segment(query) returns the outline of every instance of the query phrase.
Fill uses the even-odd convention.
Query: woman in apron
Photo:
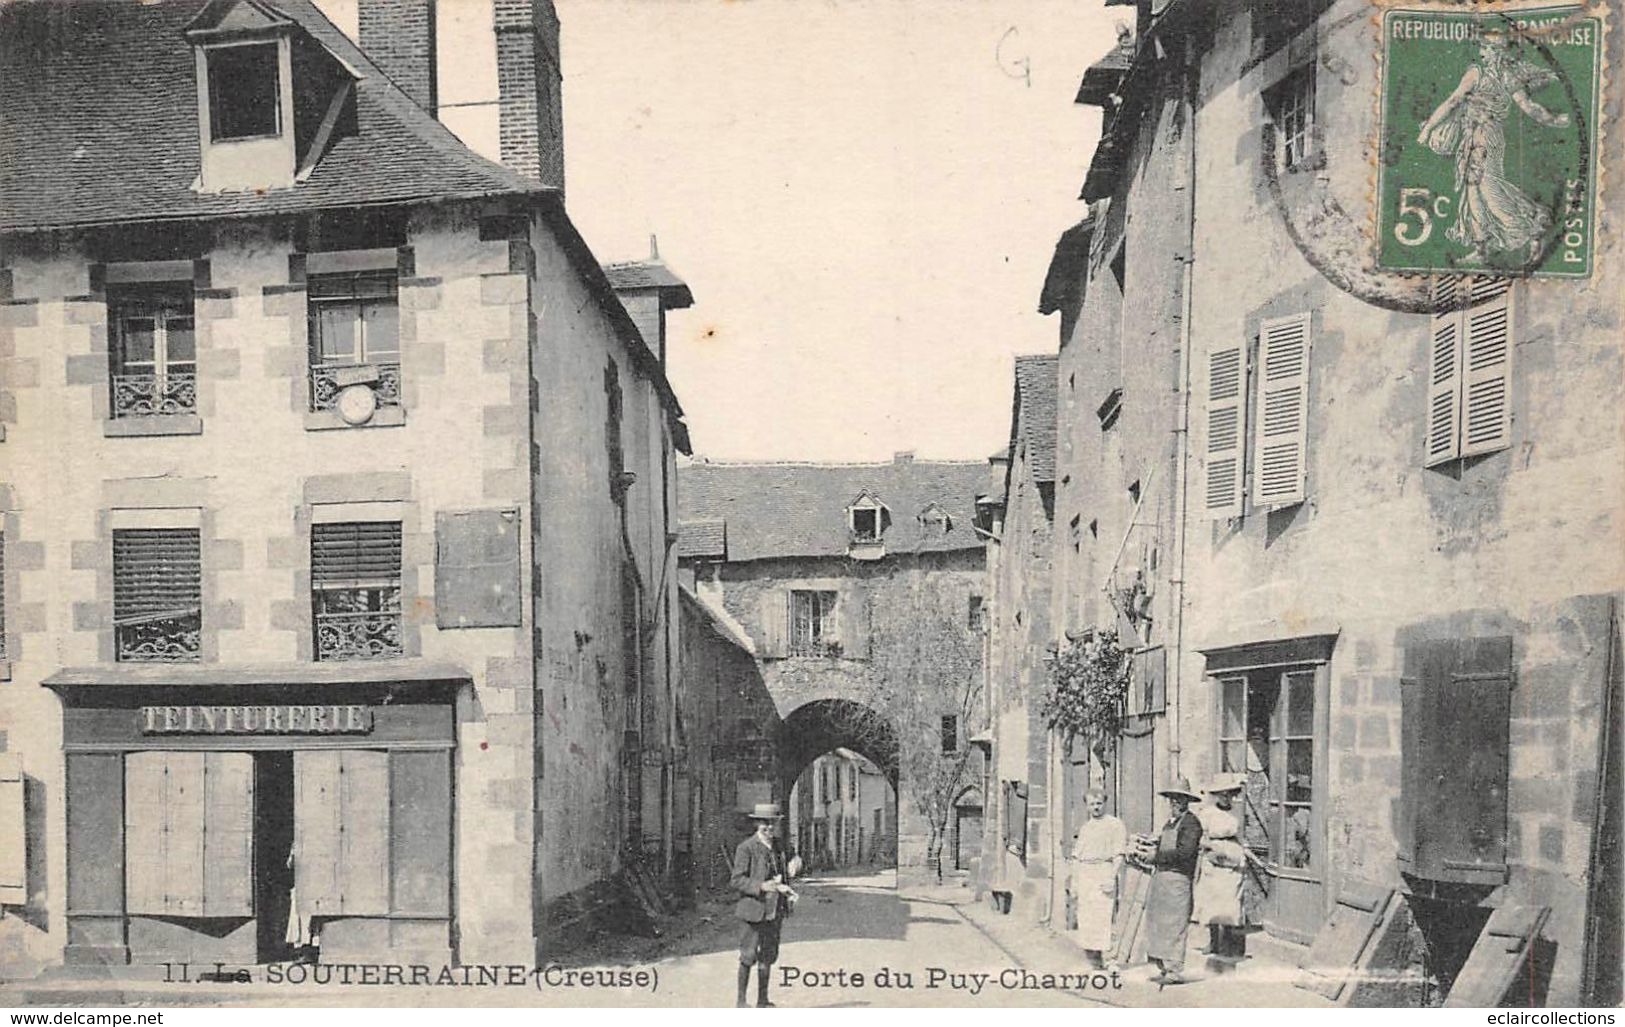
[[[1194,886],[1194,922],[1209,927],[1208,954],[1220,956],[1241,956],[1240,929],[1242,924],[1241,891],[1245,852],[1239,840],[1241,824],[1233,809],[1235,799],[1246,784],[1242,774],[1223,774],[1206,788],[1209,801],[1197,814],[1203,828],[1200,872]]]
[[[1112,947],[1112,934],[1119,869],[1123,859],[1127,836],[1122,820],[1105,813],[1106,797],[1103,791],[1093,788],[1086,795],[1089,818],[1077,833],[1068,861],[1071,865],[1067,888],[1075,900],[1077,917],[1075,938],[1093,969],[1101,969],[1104,965],[1102,953]]]

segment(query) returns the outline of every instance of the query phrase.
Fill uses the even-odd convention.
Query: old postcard
[[[1625,594],[1625,281],[1621,249],[1621,0],[0,0],[0,1004],[22,1007],[1286,1007],[1616,1007],[1622,1000],[1621,596]]]

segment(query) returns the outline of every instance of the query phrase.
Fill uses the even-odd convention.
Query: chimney
[[[383,72],[412,99],[431,113],[437,110],[435,19],[435,0],[360,0],[358,7],[358,42],[360,47]]]
[[[553,0],[493,0],[500,112],[499,119],[501,162],[516,171],[563,191],[564,169],[560,50],[560,27]]]
[[[901,465],[913,464],[915,457],[915,452],[911,450],[907,451],[898,451],[894,453],[894,464]]]

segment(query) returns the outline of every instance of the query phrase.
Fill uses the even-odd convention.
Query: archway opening
[[[869,706],[849,700],[829,699],[805,703],[782,721],[779,733],[781,793],[788,797],[786,826],[789,838],[809,870],[871,872],[894,869],[897,861],[898,817],[898,742],[890,721]]]

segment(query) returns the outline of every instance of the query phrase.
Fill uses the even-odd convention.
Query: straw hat
[[[748,816],[753,820],[776,821],[782,818],[780,806],[775,803],[756,803]]]
[[[1222,773],[1217,775],[1210,781],[1205,790],[1210,795],[1232,792],[1238,792],[1244,790],[1246,783],[1245,775],[1238,773]]]
[[[1175,779],[1173,784],[1160,790],[1158,794],[1165,797],[1177,797],[1184,798],[1192,802],[1198,802],[1202,801],[1201,795],[1192,791],[1187,778],[1182,775]]]

